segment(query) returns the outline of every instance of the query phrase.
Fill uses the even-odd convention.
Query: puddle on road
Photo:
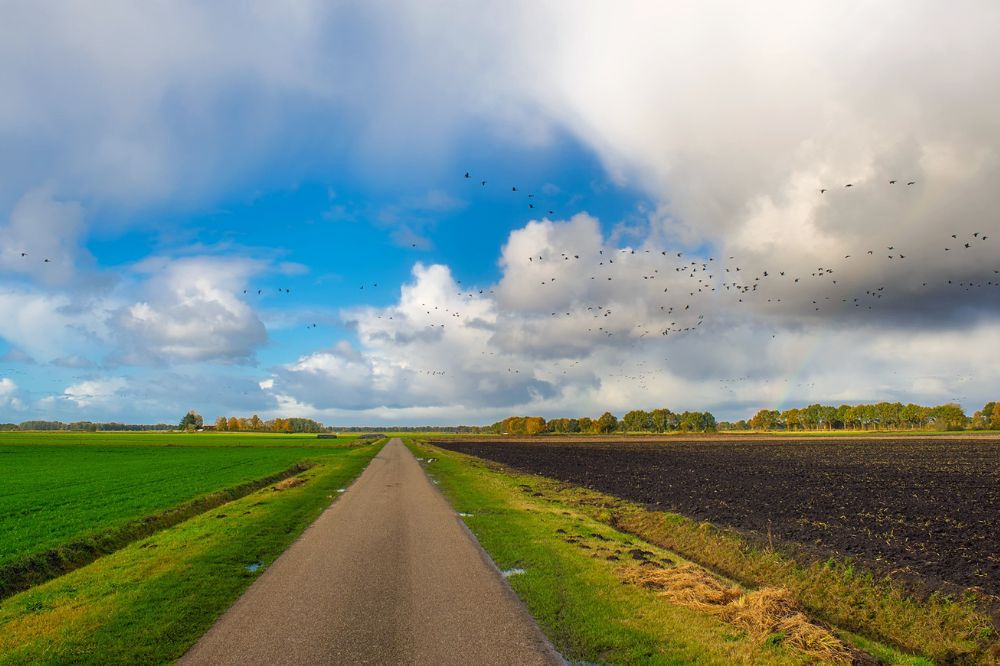
[[[522,568],[517,567],[508,569],[504,570],[501,570],[501,575],[505,578],[515,575],[525,574],[526,570]]]
[[[247,564],[245,568],[249,572],[253,573],[256,572],[264,566],[261,562],[252,562],[254,563]]]

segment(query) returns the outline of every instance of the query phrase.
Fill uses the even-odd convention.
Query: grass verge
[[[382,447],[376,445],[331,451],[298,477],[305,482],[264,488],[127,546],[88,565],[0,602],[0,664],[94,664],[165,663],[179,658],[263,570],[338,496],[338,491],[355,478]]]
[[[700,564],[749,586],[782,586],[813,616],[845,630],[894,645],[944,664],[995,664],[1000,662],[997,635],[983,600],[970,593],[959,597],[937,593],[923,599],[915,598],[900,585],[856,569],[850,562],[833,560],[803,564],[776,550],[750,542],[736,533],[670,513],[649,511],[640,506],[598,493],[576,488],[563,488],[559,483],[546,480],[547,490],[557,496],[572,495],[574,503],[620,529],[682,554]]]
[[[784,599],[759,594],[703,570],[677,554],[613,527],[570,494],[559,496],[549,493],[546,479],[500,469],[496,464],[411,441],[409,445],[418,457],[436,459],[426,467],[497,565],[510,574],[509,582],[558,650],[576,662],[611,664],[794,664],[874,660],[848,642],[809,620]],[[707,609],[709,597],[670,598],[684,588],[661,577],[679,576],[722,593],[726,602]],[[928,664],[872,641],[865,651],[896,663]]]

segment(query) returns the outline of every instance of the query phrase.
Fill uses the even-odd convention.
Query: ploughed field
[[[877,572],[913,577],[934,587],[978,587],[990,594],[1000,595],[1000,440],[905,439],[858,440],[704,441],[672,441],[668,443],[571,443],[554,441],[500,442],[457,440],[434,442],[440,447],[485,458],[528,471],[744,532],[765,540],[769,538],[804,545],[812,553],[848,555]]]

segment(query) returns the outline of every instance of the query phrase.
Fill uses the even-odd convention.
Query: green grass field
[[[0,545],[0,598],[74,569],[130,543],[238,497],[359,443],[357,436],[321,440],[312,435],[280,435],[257,433],[13,433],[0,433]]]
[[[81,568],[0,601],[0,664],[140,664],[169,663],[181,656],[239,596],[338,495],[338,490],[349,484],[380,449],[380,445],[332,449],[315,458],[317,464],[297,476],[304,482],[275,491],[275,486],[266,487],[129,544]],[[270,455],[267,451],[254,449],[250,455]],[[194,453],[212,455],[202,448]]]
[[[200,448],[120,446],[22,446],[0,446],[0,466],[4,478],[0,495],[0,565],[86,535],[119,526],[130,520],[161,511],[197,496],[280,472],[309,456],[323,456],[326,452],[279,448]]]

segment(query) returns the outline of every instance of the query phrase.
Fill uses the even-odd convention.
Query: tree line
[[[425,433],[429,432],[454,433],[475,433],[482,432],[482,428],[475,426],[462,425],[454,426],[430,425],[412,426],[414,425],[404,426],[396,425],[372,426],[329,426],[330,430],[345,433],[369,433],[374,431],[387,432],[404,432]]]
[[[220,416],[216,421],[214,430],[218,431],[243,432],[305,433],[317,433],[330,432],[331,429],[314,420],[306,418],[278,418],[263,420],[255,414],[248,418],[234,416],[230,417]]]
[[[631,432],[640,432],[663,433],[676,431],[685,432],[703,432],[714,431],[717,426],[716,418],[709,412],[684,411],[676,413],[664,408],[650,411],[634,410],[627,413],[620,419],[610,412],[606,412],[599,417],[559,418],[548,420],[535,416],[520,416],[510,417],[480,429],[481,432],[497,434],[528,435],[554,433],[588,433],[605,434]]]
[[[951,403],[931,407],[910,403],[905,405],[898,402],[878,402],[880,403],[834,406],[817,404],[781,411],[774,409],[761,409],[749,421],[727,424],[729,430],[797,431],[797,430],[956,430],[992,427],[992,407],[987,418],[979,412],[970,420],[959,404]]]
[[[65,431],[88,432],[125,431],[163,431],[174,430],[177,426],[170,424],[131,424],[116,422],[101,422],[81,421],[66,423],[60,421],[42,420],[30,420],[19,423],[6,423],[0,424],[0,431]]]
[[[780,411],[776,409],[761,409],[749,420],[717,422],[712,413],[695,411],[673,412],[669,409],[633,410],[619,418],[607,411],[596,419],[590,417],[545,419],[537,416],[512,416],[485,427],[469,429],[473,432],[509,435],[565,434],[662,433],[672,432],[854,430],[1000,430],[1000,402],[991,401],[969,418],[959,404],[951,403],[935,406],[883,402],[867,404],[833,406],[817,404]]]

